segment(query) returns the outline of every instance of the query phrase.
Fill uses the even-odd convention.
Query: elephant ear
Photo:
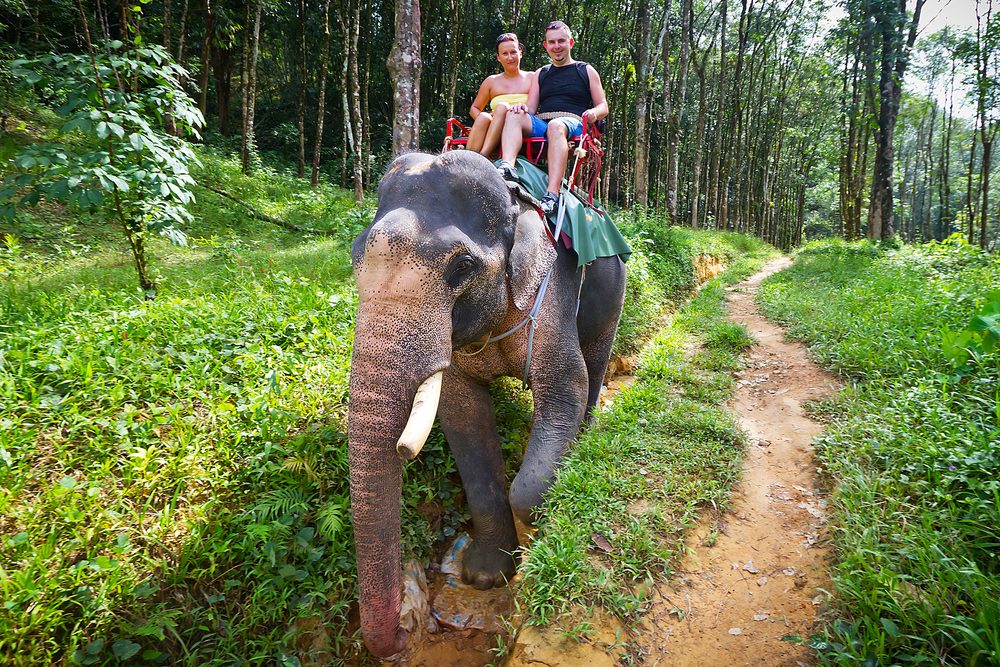
[[[536,208],[522,205],[515,225],[513,246],[509,255],[507,270],[514,303],[519,310],[524,311],[531,307],[541,281],[553,265],[556,258],[556,251],[544,227],[543,222]]]

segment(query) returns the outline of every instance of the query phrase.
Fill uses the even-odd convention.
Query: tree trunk
[[[638,3],[636,57],[635,67],[637,83],[636,94],[635,120],[636,124],[635,177],[634,183],[636,203],[640,208],[645,209],[648,203],[649,186],[648,179],[648,131],[647,127],[648,111],[648,101],[650,93],[649,76],[649,51],[648,47],[650,35],[649,4],[648,0],[642,0]]]
[[[942,207],[940,221],[942,231],[945,236],[951,234],[953,219],[951,209],[950,168],[950,150],[953,120],[954,82],[956,63],[953,59],[951,66],[951,76],[949,81],[948,96],[949,103],[946,117],[943,124],[944,128],[942,140],[939,179],[939,197]]]
[[[178,37],[178,47],[176,53],[176,59],[179,64],[186,69],[187,65],[186,40],[187,24],[189,13],[189,0],[184,0]],[[181,81],[182,85],[187,82],[185,78]]]
[[[697,229],[699,225],[699,204],[704,146],[704,137],[706,117],[706,69],[709,56],[714,49],[714,38],[713,43],[704,53],[700,66],[696,66],[699,79],[699,95],[698,112],[696,124],[696,135],[694,143],[690,206],[691,211],[690,222],[692,229]]]
[[[721,0],[719,67],[717,91],[717,100],[714,127],[715,131],[715,137],[712,154],[709,180],[708,199],[706,210],[710,208],[715,217],[716,227],[718,229],[719,217],[720,163],[721,159],[726,91],[726,41],[728,0]]]
[[[248,174],[252,171],[252,162],[256,152],[254,125],[255,119],[256,85],[256,74],[258,57],[260,24],[262,7],[261,0],[255,0],[253,9],[254,14],[252,31],[248,32],[245,39],[244,53],[246,61],[244,65],[246,73],[243,78],[245,82],[243,121],[241,151],[241,164],[243,173]],[[250,18],[250,4],[247,8],[247,18]],[[246,27],[249,28],[249,20]]]
[[[341,187],[347,188],[348,155],[353,155],[354,132],[351,121],[349,99],[349,41],[350,29],[348,25],[351,13],[351,0],[346,0],[343,7],[337,9],[337,15],[344,43],[342,51],[341,76],[340,80],[342,133],[341,138],[341,166],[340,183]],[[347,12],[347,20],[343,11]]]
[[[922,241],[926,242],[936,238],[940,238],[940,226],[935,234],[933,197],[934,193],[933,144],[934,131],[936,122],[937,108],[936,100],[934,102],[928,130],[927,143],[927,154],[925,164],[926,174],[925,178],[928,195],[928,205],[921,220],[921,231]]]
[[[983,149],[983,154],[980,171],[981,177],[981,184],[980,188],[981,200],[981,207],[979,212],[980,218],[980,233],[979,244],[982,249],[987,249],[987,232],[989,212],[989,187],[993,134],[992,130],[986,132],[985,128],[981,128],[981,141]]]
[[[362,124],[367,122],[361,116],[358,53],[360,30],[360,0],[351,0],[350,36],[348,42],[348,53],[350,92],[350,121],[353,128],[352,158],[353,166],[353,180],[355,201],[360,204],[364,201],[364,181],[362,139],[363,135]]]
[[[690,46],[693,40],[693,7],[692,0],[682,0],[681,17],[682,21],[678,62],[678,69],[672,114],[668,122],[669,142],[668,140],[667,204],[668,214],[671,224],[677,224],[678,220],[677,201],[680,130],[686,93]]]
[[[209,63],[211,51],[211,44],[214,27],[214,19],[211,6],[211,0],[204,0],[204,32],[201,53],[200,89],[199,96],[199,109],[207,124],[207,103],[209,72]]]
[[[975,244],[975,237],[974,233],[976,216],[975,215],[974,204],[975,198],[973,195],[973,177],[976,154],[977,139],[974,132],[972,138],[972,144],[970,150],[970,155],[967,172],[966,202],[968,226],[967,240],[970,245]]]
[[[298,178],[304,178],[305,168],[305,107],[307,80],[306,57],[306,5],[305,0],[299,0],[298,6],[300,34],[299,48],[298,81],[296,104],[298,139],[297,174]]]
[[[732,229],[733,227],[729,221],[729,182],[732,169],[732,155],[734,146],[739,146],[739,136],[734,137],[734,125],[741,127],[742,107],[740,101],[740,88],[749,32],[749,5],[748,0],[741,0],[741,9],[738,33],[739,41],[737,55],[737,61],[730,89],[732,93],[728,121],[727,136],[729,140],[729,149],[725,153],[720,174],[720,196],[719,229]]]
[[[420,82],[422,64],[420,47],[421,35],[420,8],[419,0],[395,0],[395,36],[387,64],[394,91],[392,149],[394,156],[418,150],[419,146]]]
[[[909,29],[909,34],[904,46],[902,35],[905,18],[905,0],[900,0],[893,6],[887,5],[879,7],[875,13],[875,21],[882,38],[879,91],[880,95],[877,140],[878,145],[874,170],[868,232],[869,239],[887,240],[893,237],[893,164],[894,154],[893,137],[900,104],[902,80],[917,32],[921,10],[925,0],[917,0]]]
[[[312,161],[311,184],[315,188],[319,182],[319,171],[321,156],[325,109],[325,98],[327,78],[329,63],[330,39],[329,18],[330,0],[324,0],[323,11],[323,35],[321,51],[321,60],[319,82],[318,107],[317,112],[316,131]]]
[[[371,149],[369,103],[369,90],[371,67],[371,24],[370,11],[363,14],[368,18],[365,45],[365,63],[363,77],[363,83],[361,87],[361,116],[363,120],[362,125],[362,159],[364,170],[364,182],[371,185]]]
[[[230,112],[232,89],[233,50],[228,46],[215,44],[212,49],[212,67],[216,85],[216,103],[220,134],[227,137],[232,134],[230,123]],[[245,84],[242,90],[245,96]]]
[[[667,130],[665,138],[664,133],[669,124],[669,120],[673,113],[672,82],[670,63],[670,16],[672,0],[665,0],[662,32],[664,36],[661,54],[662,66],[662,113],[659,124],[661,129],[660,146],[670,136]],[[661,155],[658,160],[657,181],[658,189],[662,189],[662,171],[666,163]]]
[[[172,29],[172,13],[171,0],[163,0],[163,19],[162,42],[164,48],[168,54],[172,54],[172,37],[171,33]],[[169,134],[176,135],[176,128],[174,118],[170,113],[166,113],[164,119],[166,130]]]
[[[460,27],[461,15],[460,9],[462,0],[450,0],[450,19],[451,33],[449,42],[448,83],[446,97],[446,118],[451,118],[455,116],[455,103],[459,63],[461,56],[459,52],[459,36],[462,32]]]

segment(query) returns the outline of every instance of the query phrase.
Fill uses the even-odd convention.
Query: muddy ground
[[[819,486],[810,442],[823,428],[805,413],[804,404],[832,393],[837,383],[808,359],[803,345],[784,341],[783,331],[758,314],[753,300],[761,279],[791,264],[780,258],[746,281],[728,288],[727,303],[731,320],[743,323],[758,342],[749,353],[731,404],[750,440],[741,481],[725,513],[708,512],[688,540],[689,553],[670,581],[653,588],[650,611],[628,637],[634,662],[651,665],[809,665],[813,662],[810,650],[781,638],[793,635],[808,637],[827,601],[820,589],[829,588],[824,569],[826,555],[825,502]],[[504,629],[486,617],[477,622],[486,629],[447,629],[446,624],[489,609],[510,610],[512,602],[507,589],[481,593],[472,601],[442,573],[432,573],[431,605],[447,623],[426,635],[404,664],[432,667],[468,667],[499,663],[490,649]],[[622,627],[610,618],[589,619],[598,632],[582,645],[553,632],[535,628],[519,633],[506,665],[519,667],[615,665],[621,652]],[[615,385],[627,385],[628,378],[616,378]],[[608,644],[618,644],[618,651],[603,650]]]

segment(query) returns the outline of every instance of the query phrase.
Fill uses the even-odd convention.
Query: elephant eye
[[[469,255],[458,255],[452,262],[448,272],[448,281],[453,287],[473,273],[477,265],[475,260]]]

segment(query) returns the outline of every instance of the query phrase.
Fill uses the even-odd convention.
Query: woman
[[[470,109],[470,114],[474,120],[467,145],[468,149],[489,156],[495,151],[499,143],[507,110],[513,105],[526,102],[528,91],[535,73],[522,71],[520,67],[522,52],[517,36],[513,33],[504,33],[497,37],[497,59],[503,67],[503,73],[489,76],[484,80]],[[485,111],[487,102],[492,110],[492,114]]]

